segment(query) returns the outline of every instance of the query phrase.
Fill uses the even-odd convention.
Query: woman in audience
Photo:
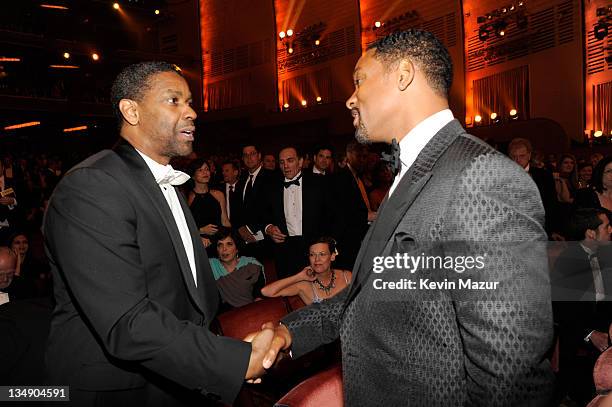
[[[578,190],[590,187],[592,178],[593,168],[592,164],[589,162],[584,162],[579,165],[578,174]]]
[[[188,195],[188,204],[202,236],[209,239],[216,234],[220,226],[230,227],[230,223],[227,217],[224,194],[220,191],[209,188],[209,184],[211,177],[209,165],[205,159],[196,159],[190,166],[190,173],[194,182],[194,186]]]
[[[303,302],[307,305],[320,302],[325,299],[333,297],[349,285],[352,275],[351,271],[340,270],[332,268],[332,263],[335,259],[337,255],[336,242],[333,238],[327,237],[321,237],[311,244],[309,250],[309,265],[293,276],[274,282],[266,286],[262,290],[262,294],[267,297],[290,296],[299,295]]]
[[[217,233],[217,239],[216,247],[218,258],[210,258],[210,263],[216,283],[220,293],[222,301],[222,309],[227,309],[233,307],[241,307],[254,301],[261,298],[261,290],[265,283],[265,278],[263,270],[263,265],[254,258],[239,255],[237,244],[242,240],[233,234],[230,228],[221,227]]]
[[[561,203],[572,204],[578,184],[576,166],[576,158],[571,154],[563,154],[559,161],[559,172],[554,174],[556,188],[558,200]]]
[[[50,294],[51,287],[49,283],[50,279],[48,272],[48,268],[41,263],[33,260],[31,255],[29,255],[29,240],[25,233],[21,232],[17,232],[10,237],[10,247],[16,254],[18,260],[13,282],[7,291],[13,299],[20,299],[38,297]]]
[[[603,208],[612,211],[612,156],[607,156],[600,160],[594,169],[591,181],[591,187],[578,191],[575,202],[575,208]]]

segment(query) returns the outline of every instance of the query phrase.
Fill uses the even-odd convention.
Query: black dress
[[[221,226],[221,218],[222,212],[220,204],[215,197],[211,196],[210,191],[202,194],[194,192],[195,196],[190,206],[190,208],[198,228],[211,224],[218,226]]]

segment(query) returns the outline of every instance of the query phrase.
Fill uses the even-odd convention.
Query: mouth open
[[[188,128],[180,131],[180,134],[184,137],[189,141],[193,141],[194,139],[195,128]]]

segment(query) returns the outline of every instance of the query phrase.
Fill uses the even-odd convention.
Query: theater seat
[[[612,390],[612,348],[609,348],[600,355],[595,364],[593,374],[594,382],[598,395],[589,403],[587,407],[612,407],[612,396],[608,395]]]
[[[222,313],[217,317],[219,330],[221,335],[238,339],[242,339],[250,333],[260,330],[263,323],[271,321],[276,323],[283,317],[288,314],[290,310],[285,299],[281,297],[275,298],[268,298]]]
[[[303,381],[291,390],[274,405],[276,407],[339,407],[343,406],[342,374],[340,364],[332,368],[319,373]]]

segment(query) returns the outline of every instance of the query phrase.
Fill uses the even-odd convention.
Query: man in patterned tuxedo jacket
[[[544,243],[544,212],[537,188],[526,172],[482,141],[467,134],[449,110],[447,97],[453,73],[449,53],[432,34],[418,30],[390,34],[374,43],[359,60],[354,71],[355,91],[346,103],[353,115],[358,142],[398,142],[401,149],[399,171],[375,222],[371,225],[355,262],[353,284],[330,300],[301,309],[282,320],[263,366],[269,367],[280,349],[290,349],[294,358],[336,338],[341,338],[345,405],[352,406],[497,406],[548,405],[552,388],[552,375],[545,354],[552,341],[550,291]],[[425,267],[412,267],[404,258],[445,259]]]

